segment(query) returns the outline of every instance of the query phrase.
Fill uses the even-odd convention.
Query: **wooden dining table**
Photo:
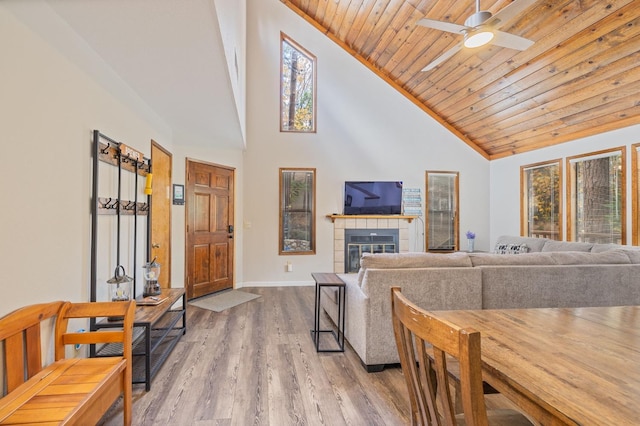
[[[517,405],[533,419],[543,425],[640,425],[640,306],[561,308],[524,309],[436,311],[437,316],[465,328],[480,330],[483,379]]]

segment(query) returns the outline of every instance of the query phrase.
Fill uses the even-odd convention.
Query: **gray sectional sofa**
[[[346,321],[345,336],[368,371],[379,371],[387,364],[397,364],[399,360],[393,333],[390,308],[390,286],[399,286],[409,299],[427,310],[567,307],[631,305],[640,304],[640,252],[637,247],[563,242],[535,238],[513,237],[500,237],[495,249],[505,254],[460,252],[448,254],[422,253],[381,254],[363,256],[358,274],[338,274],[346,282]],[[335,323],[337,316],[336,293],[329,287],[322,296],[323,308]]]

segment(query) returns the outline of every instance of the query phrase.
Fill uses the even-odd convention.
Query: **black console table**
[[[346,284],[334,273],[311,273],[316,283],[315,290],[315,300],[314,327],[311,333],[315,346],[317,352],[344,352],[344,342],[345,338],[344,334],[345,326],[345,302],[346,296],[345,292]],[[320,323],[321,299],[322,287],[337,287],[338,301],[338,308],[337,331],[329,329],[325,330],[320,330]],[[338,345],[338,349],[320,349],[320,337],[321,333],[331,333],[334,337]]]
[[[140,299],[135,299],[138,303],[134,320],[133,363],[133,378],[132,383],[145,383],[146,390],[150,391],[151,381],[165,361],[179,340],[186,332],[186,308],[185,291],[182,287],[174,289],[163,289],[161,295],[157,296],[157,301],[147,298],[144,302]],[[122,344],[112,343],[93,350],[92,356],[122,356]],[[105,319],[95,324],[95,329],[122,327],[122,321],[114,321]],[[174,303],[181,301],[181,306],[173,308]],[[147,306],[140,303],[151,303]]]

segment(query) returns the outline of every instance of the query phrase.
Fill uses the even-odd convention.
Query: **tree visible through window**
[[[289,169],[282,168],[279,170],[280,176],[280,213],[279,240],[280,254],[315,254],[315,177],[316,173],[315,169],[299,169],[295,168]]]
[[[315,132],[315,109],[316,58],[294,42],[281,32],[281,88],[280,129],[284,132]]]
[[[572,157],[567,159],[570,166],[569,203],[570,210],[569,231],[569,239],[574,241],[625,244],[625,201],[624,148],[617,149],[593,154],[581,157]]]
[[[525,166],[521,167],[522,202],[521,218],[522,222],[521,231],[522,235],[532,237],[542,237],[557,240],[562,240],[561,221],[561,163],[559,159],[555,161]]]

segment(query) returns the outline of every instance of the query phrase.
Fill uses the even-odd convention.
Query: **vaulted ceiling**
[[[527,38],[536,43],[522,51],[492,45],[474,49],[464,48],[434,69],[422,71],[429,63],[460,42],[463,36],[416,25],[417,20],[427,18],[459,24],[475,12],[475,0],[280,0],[330,38],[488,159],[496,159],[640,123],[640,1],[562,0],[536,0],[522,13],[506,22],[500,22],[500,30]],[[496,13],[511,4],[512,0],[481,0],[481,9]]]

